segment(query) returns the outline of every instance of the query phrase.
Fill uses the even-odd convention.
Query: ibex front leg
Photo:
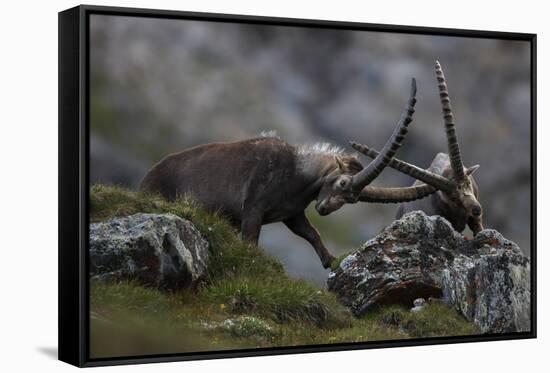
[[[314,248],[321,261],[324,268],[329,268],[335,257],[330,254],[322,242],[318,232],[311,224],[303,212],[283,222],[292,232],[308,241]]]

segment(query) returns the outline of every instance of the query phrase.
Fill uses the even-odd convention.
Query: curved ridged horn
[[[412,121],[412,116],[414,112],[414,106],[416,102],[416,80],[413,78],[411,82],[411,87],[410,96],[399,121],[390,138],[384,146],[380,154],[360,172],[353,176],[352,183],[352,189],[358,192],[375,179],[384,169],[398,150],[408,131],[408,126]]]
[[[395,203],[408,202],[424,198],[437,191],[437,189],[429,185],[423,184],[407,187],[400,187],[390,188],[366,186],[361,192],[359,196],[359,201],[363,202],[382,203]]]
[[[456,186],[454,182],[442,176],[430,171],[395,158],[394,158],[389,162],[388,166],[436,188],[437,189],[449,192],[455,190]],[[365,145],[352,142],[349,143],[354,149],[371,158],[376,158],[379,154],[379,152]]]
[[[449,154],[451,166],[453,171],[455,180],[459,182],[463,181],[465,177],[463,164],[460,150],[455,131],[455,127],[449,95],[445,78],[439,61],[435,61],[435,68],[443,114]]]

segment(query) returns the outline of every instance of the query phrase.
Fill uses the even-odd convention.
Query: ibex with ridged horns
[[[434,193],[430,197],[404,203],[399,206],[397,213],[397,219],[409,211],[421,210],[430,215],[440,215],[447,219],[457,231],[462,232],[468,224],[474,235],[483,230],[482,215],[482,207],[479,201],[479,192],[478,187],[472,175],[479,167],[479,164],[468,168],[464,167],[456,134],[453,114],[446,82],[440,63],[436,61],[435,68],[443,114],[448,148],[448,154],[444,153],[437,154],[429,168],[425,170],[395,158],[390,161],[388,165],[393,168],[411,176],[418,180],[413,185],[419,188],[424,187],[427,194],[430,188]],[[352,147],[358,151],[370,157],[377,157],[379,152],[364,145],[352,143]]]
[[[276,137],[260,137],[232,143],[217,143],[201,145],[168,156],[152,167],[141,183],[141,190],[159,193],[166,198],[172,200],[182,196],[189,196],[209,211],[218,211],[224,216],[239,230],[244,240],[257,244],[262,225],[282,221],[292,232],[308,241],[314,248],[324,267],[328,268],[334,258],[323,244],[317,231],[309,222],[304,211],[311,202],[316,200],[315,210],[321,215],[327,215],[347,203],[384,199],[400,201],[427,191],[433,192],[423,187],[389,188],[375,188],[367,186],[378,176],[390,161],[406,136],[414,112],[416,89],[416,82],[412,79],[410,97],[393,133],[378,156],[364,168],[354,155],[346,154],[334,147],[320,146],[297,146],[289,144]]]

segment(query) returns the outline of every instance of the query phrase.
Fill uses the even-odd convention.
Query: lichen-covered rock
[[[275,333],[274,328],[266,321],[260,318],[251,316],[238,316],[238,317],[226,319],[220,322],[202,322],[201,325],[205,330],[218,330],[227,332],[236,337],[249,337],[253,336],[264,337],[272,337]]]
[[[208,243],[201,235],[191,222],[172,214],[149,214],[139,213],[134,215],[116,218],[103,222],[90,224],[90,249],[89,254],[91,280],[107,281],[135,280],[143,284],[164,289],[175,289],[192,286],[205,277],[208,254]]]
[[[328,287],[337,294],[340,301],[347,306],[357,315],[362,315],[375,305],[398,303],[409,305],[417,298],[439,298],[459,311],[469,320],[474,322],[483,333],[500,333],[530,330],[530,259],[523,255],[518,246],[493,230],[483,230],[472,240],[468,240],[455,230],[444,218],[437,216],[428,216],[422,212],[415,211],[394,222],[379,234],[342,260],[338,268],[329,274]]]

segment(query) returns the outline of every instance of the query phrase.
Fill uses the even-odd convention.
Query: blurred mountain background
[[[436,59],[441,61],[448,83],[461,149],[466,167],[478,163],[482,166],[475,176],[480,188],[486,228],[495,228],[530,254],[530,48],[527,42],[473,38],[258,25],[114,16],[92,15],[90,22],[90,182],[120,185],[136,189],[148,169],[166,154],[207,142],[240,140],[268,130],[276,130],[279,136],[291,143],[331,142],[353,152],[347,141],[352,139],[381,149],[398,119],[408,96],[411,76],[417,78],[418,90],[416,111],[410,132],[397,157],[427,168],[437,152],[447,152],[440,104],[433,67]],[[359,204],[345,206],[327,217],[319,217],[311,207],[308,214],[331,252],[336,256],[355,248],[394,220],[397,205]],[[281,259],[290,275],[324,284],[326,275],[312,247],[278,223],[262,228],[260,246]],[[405,186],[412,184],[412,179],[388,168],[372,185]]]

